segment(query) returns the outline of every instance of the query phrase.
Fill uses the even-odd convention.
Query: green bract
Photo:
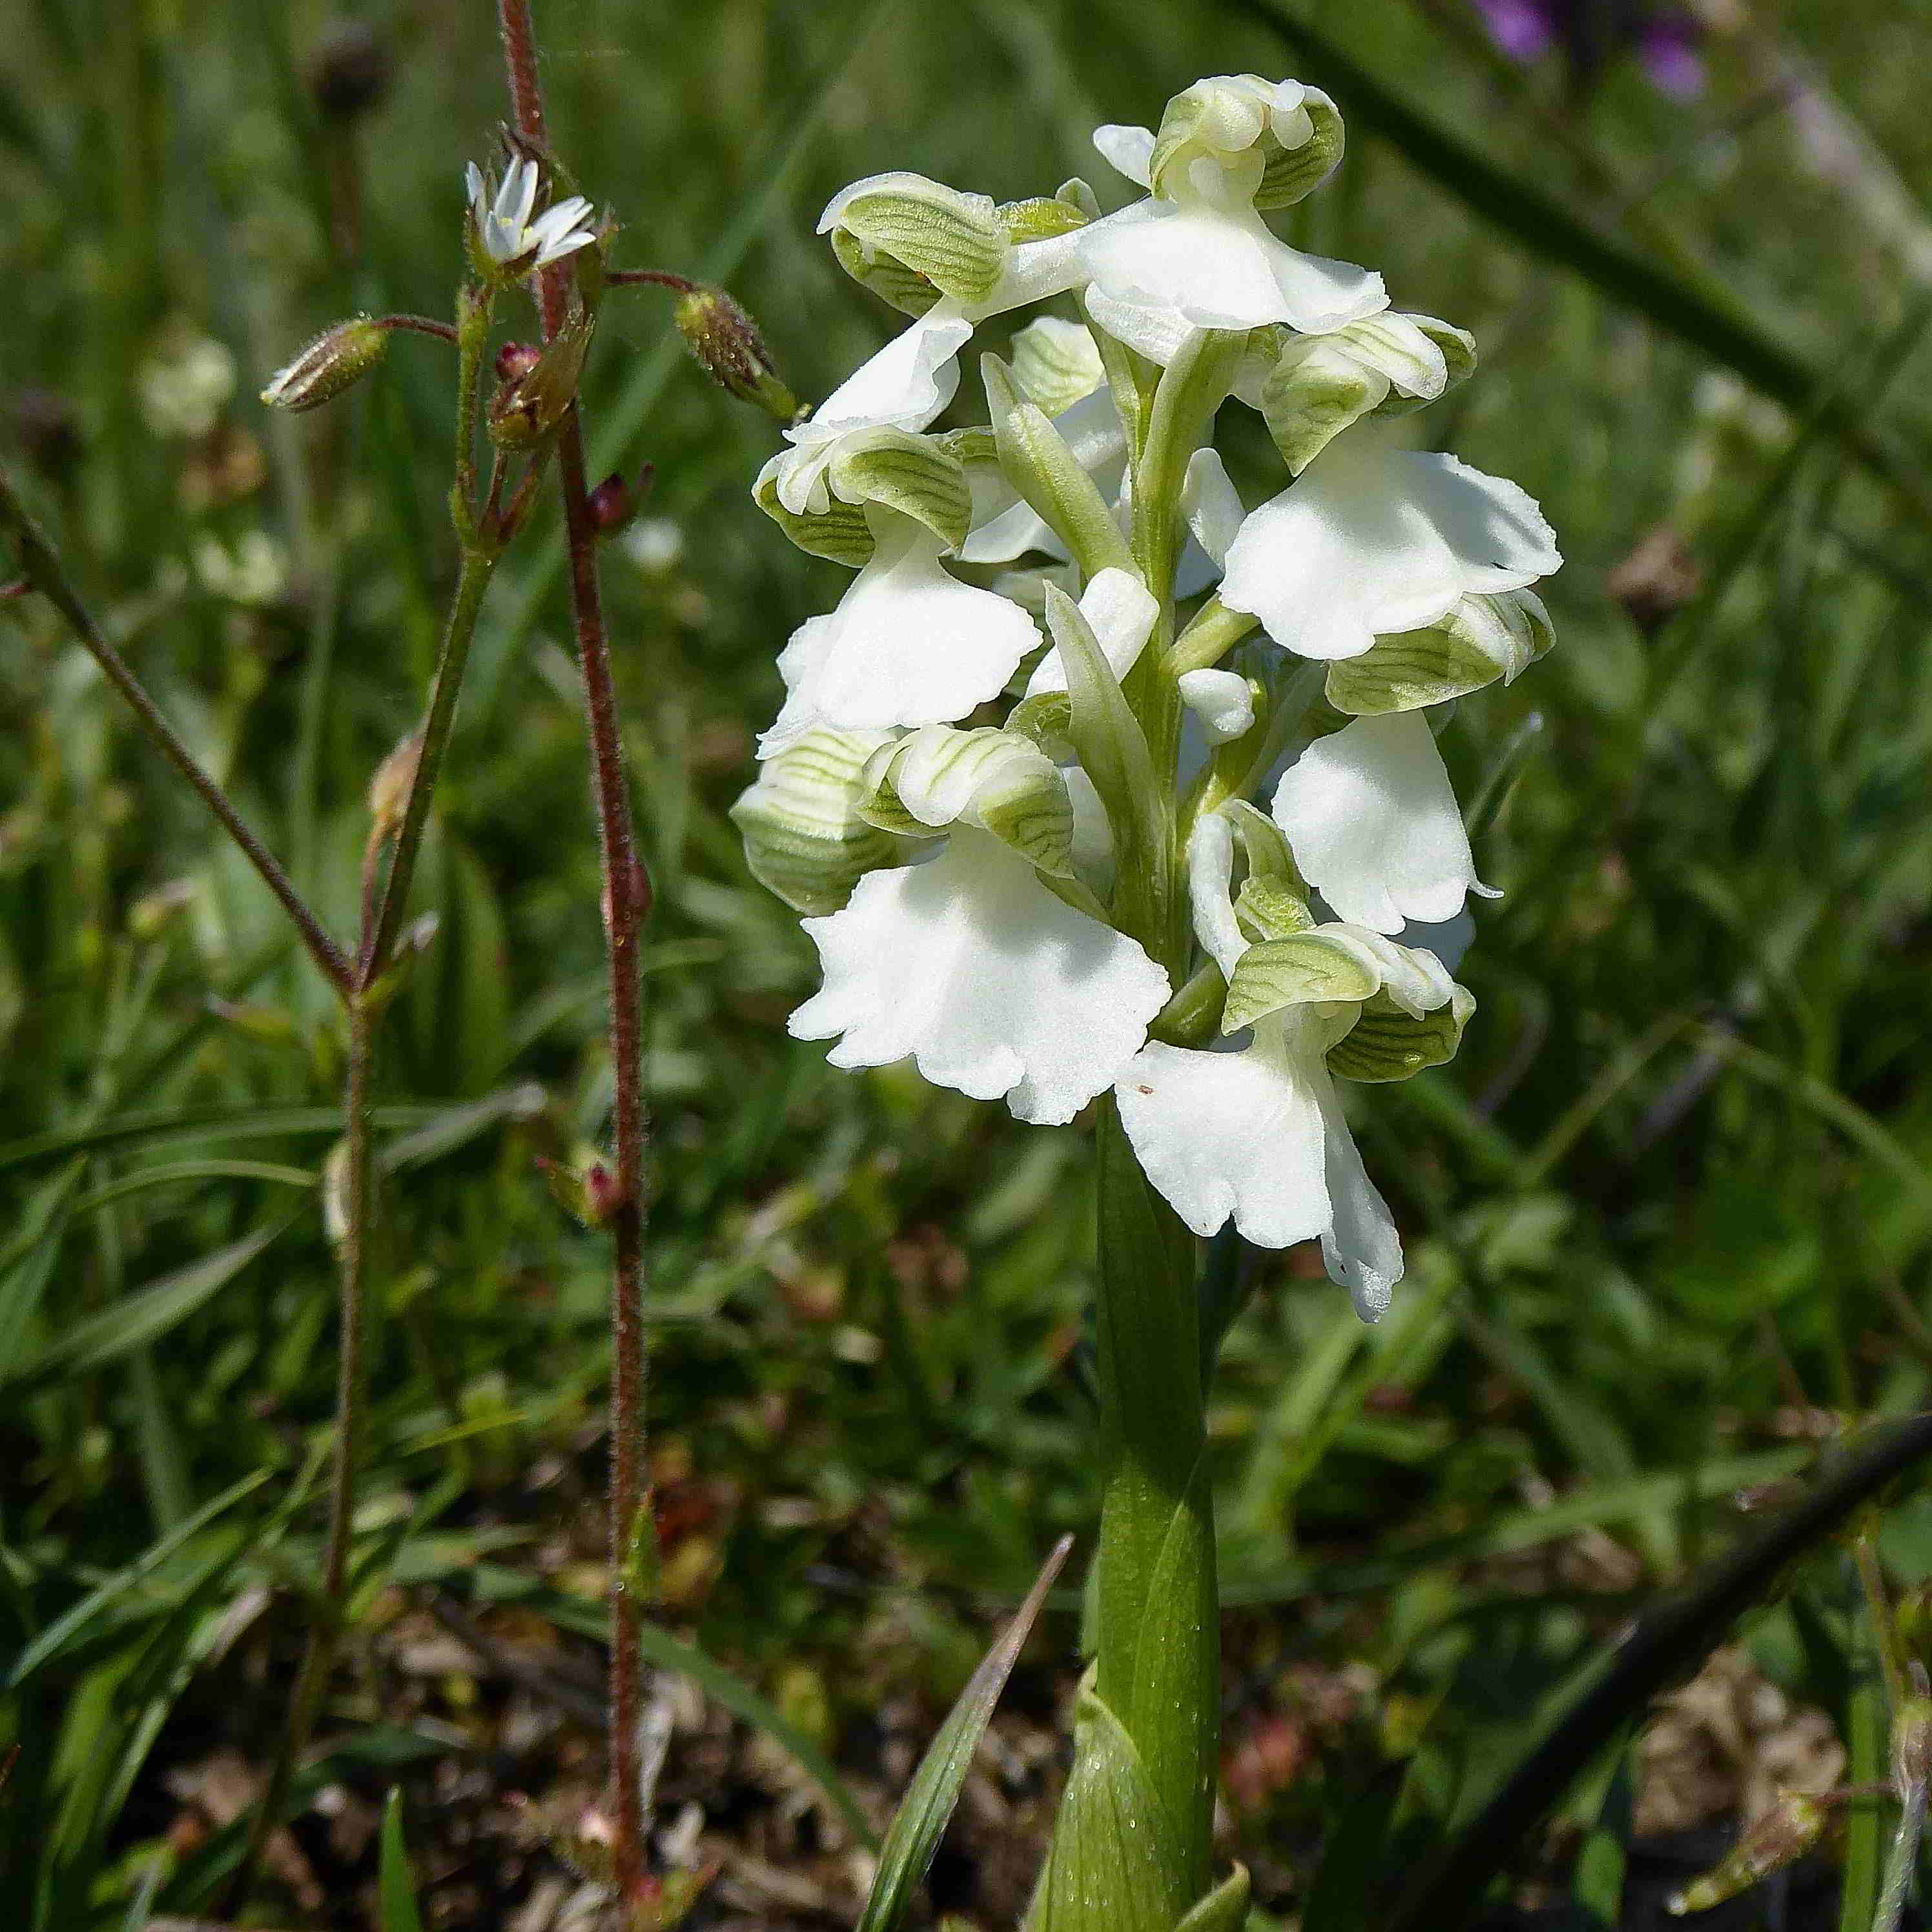
[[[820,728],[763,763],[758,781],[737,800],[730,813],[744,841],[748,867],[754,878],[794,909],[808,915],[825,915],[843,906],[860,876],[895,862],[898,848],[889,833],[860,818],[856,808],[867,760],[888,737],[882,732],[850,732]]]
[[[1362,656],[1331,664],[1324,680],[1327,700],[1339,711],[1358,716],[1418,709],[1448,700],[1499,680],[1507,683],[1552,648],[1554,632],[1546,610],[1535,593],[1527,590],[1463,598],[1445,617],[1430,628],[1380,638]]]

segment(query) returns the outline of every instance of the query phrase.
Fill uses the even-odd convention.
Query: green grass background
[[[1456,0],[1292,5],[1378,90],[1374,109],[1232,5],[976,0],[950,7],[555,0],[538,8],[553,136],[585,190],[623,224],[614,259],[717,278],[758,316],[800,394],[824,394],[896,319],[845,280],[811,231],[828,194],[850,178],[906,167],[1007,199],[1072,175],[1124,200],[1085,138],[1204,72],[1328,80],[1352,142],[1289,232],[1384,272],[1399,304],[1474,331],[1479,375],[1430,426],[1542,501],[1569,559],[1550,598],[1556,652],[1508,690],[1464,702],[1450,735],[1494,884],[1464,974],[1480,1005],[1460,1060],[1365,1096],[1360,1132],[1403,1226],[1410,1276],[1372,1334],[1298,1256],[1268,1260],[1231,1343],[1214,1408],[1231,1628],[1230,1731],[1294,1706],[1296,1672],[1343,1666],[1373,1688],[1296,1776],[1237,1820],[1230,1848],[1257,1863],[1270,1910],[1304,1897],[1316,1847],[1384,1760],[1411,1760],[1410,1809],[1439,1821],[1483,1775],[1546,1687],[1730,1534],[1739,1488],[1794,1472],[1808,1456],[1806,1411],[1851,1419],[1923,1406],[1931,1367],[1932,1097],[1922,1073],[1931,927],[1923,8],[1800,0],[1714,36],[1688,105],[1656,96],[1627,62],[1586,93],[1494,59]],[[778,695],[773,658],[792,626],[836,596],[844,573],[793,552],[747,500],[773,434],[683,359],[659,296],[616,295],[587,379],[592,466],[655,467],[675,561],[648,568],[613,545],[604,578],[656,909],[648,940],[655,1450],[667,1504],[666,1618],[865,1783],[867,1738],[890,1700],[943,1706],[1054,1535],[1088,1528],[1096,1492],[1077,1362],[1089,1274],[1084,1144],[886,1070],[862,1078],[784,1036],[812,982],[796,922],[746,874],[724,814]],[[212,1738],[260,1762],[317,1566],[334,1318],[316,1180],[337,1128],[340,1040],[329,1005],[245,872],[116,710],[83,655],[30,602],[0,607],[0,1724],[22,1747],[0,1803],[0,1873],[45,1928],[136,1924],[130,1901],[188,1909],[202,1895],[193,1850],[154,1862],[171,1812],[160,1779]],[[459,256],[459,177],[505,112],[492,10],[479,0],[371,6],[394,84],[351,131],[316,118],[303,81],[324,10],[276,0],[17,0],[0,71],[8,455],[64,547],[86,595],[340,930],[376,762],[412,727],[452,574],[448,357],[399,340],[388,365],[322,417],[272,420],[251,399],[314,330],[352,308],[450,312]],[[484,616],[418,896],[442,923],[391,1030],[382,1075],[384,1324],[368,1477],[360,1642],[324,1727],[334,1770],[426,1802],[454,1747],[386,1719],[375,1634],[437,1592],[482,1613],[506,1602],[543,1629],[595,1624],[602,1244],[551,1203],[539,1159],[566,1159],[601,1133],[608,1102],[594,853],[556,532],[548,509],[500,571]],[[1759,1660],[1850,1726],[1845,1674],[1822,1664],[1844,1567],[1828,1555],[1750,1632]],[[157,433],[141,378],[184,335],[212,338],[237,372],[217,445]],[[1664,622],[1640,626],[1606,580],[1648,532],[1682,542],[1696,592]],[[212,588],[200,558],[264,532],[286,562],[265,605]],[[1504,1562],[1587,1529],[1628,1562],[1610,1592]],[[1856,130],[1856,164],[1822,153],[1772,66],[1802,72]],[[1909,1497],[1887,1522],[1900,1585],[1932,1575],[1932,1522]],[[352,1872],[314,1922],[365,1923]],[[1041,1699],[1071,1652],[1070,1615],[1053,1622]],[[1268,475],[1266,442],[1231,425],[1232,461]]]

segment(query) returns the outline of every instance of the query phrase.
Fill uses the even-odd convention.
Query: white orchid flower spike
[[[1066,903],[1041,878],[1072,876],[1074,809],[1060,774],[1029,741],[992,728],[964,733],[935,725],[873,754],[866,816],[895,831],[946,835],[937,856],[924,863],[867,874],[842,911],[802,922],[820,952],[824,988],[791,1016],[789,1030],[800,1039],[839,1038],[828,1058],[839,1067],[878,1066],[910,1058],[925,1079],[982,1100],[1005,1099],[1017,1118],[1038,1124],[1064,1124],[1108,1085],[1143,1044],[1148,1024],[1169,997],[1168,977],[1137,943]]]
[[[1360,718],[1311,744],[1283,774],[1274,796],[1273,811],[1303,876],[1341,919],[1390,936],[1400,933],[1407,921],[1440,924],[1462,913],[1466,895],[1499,896],[1477,880],[1468,836],[1425,713],[1413,710]]]
[[[1170,101],[1160,130],[1113,124],[1096,130],[1094,146],[1113,167],[1150,190],[1148,198],[1079,232],[1078,250],[1090,281],[1088,309],[1100,326],[1142,352],[1163,362],[1172,352],[1178,326],[1238,330],[1280,323],[1312,333],[1336,328],[1384,309],[1388,298],[1381,276],[1348,264],[1300,253],[1274,236],[1261,210],[1287,206],[1319,184],[1340,156],[1340,122],[1328,95],[1297,82],[1235,75],[1203,80]]]
[[[1368,651],[1378,636],[1426,628],[1444,619],[1466,595],[1519,590],[1556,570],[1562,562],[1550,526],[1535,502],[1517,484],[1478,472],[1452,456],[1416,452],[1396,446],[1400,430],[1373,420],[1360,422],[1329,444],[1288,488],[1247,515],[1226,551],[1220,598],[1232,608],[1256,616],[1277,643],[1305,658],[1348,659]]]

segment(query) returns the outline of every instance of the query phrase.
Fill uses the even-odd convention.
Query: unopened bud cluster
[[[1242,74],[1205,79],[1170,100],[1157,128],[1102,127],[1098,152],[1143,195],[1108,215],[1084,181],[1006,204],[903,172],[872,176],[834,196],[820,224],[842,267],[911,322],[834,392],[756,479],[754,500],[796,545],[856,573],[837,607],[802,624],[778,657],[785,701],[760,742],[760,772],[734,808],[753,873],[805,916],[824,980],[790,1022],[844,1068],[911,1061],[928,1080],[1051,1124],[1108,1094],[1148,1178],[1198,1234],[1227,1223],[1264,1246],[1319,1238],[1330,1272],[1372,1318],[1402,1272],[1400,1242],[1351,1138],[1335,1082],[1399,1080],[1452,1055],[1474,1003],[1452,976],[1478,874],[1435,735],[1456,698],[1516,676],[1550,647],[1550,620],[1530,587],[1560,563],[1548,524],[1521,490],[1421,446],[1412,419],[1473,370],[1473,339],[1447,322],[1393,310],[1379,275],[1288,248],[1265,218],[1318,189],[1342,159],[1342,118],[1318,89]],[[1213,447],[1218,412],[1232,401],[1259,414],[1287,472],[1276,494],[1250,506]],[[686,332],[727,386],[761,381],[762,350],[730,307],[706,296]],[[962,387],[962,352],[996,317],[1061,298],[980,362],[984,418],[935,428]]]

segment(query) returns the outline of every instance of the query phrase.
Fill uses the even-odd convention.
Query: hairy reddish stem
[[[580,419],[574,403],[562,424],[556,452],[568,548],[578,657],[584,688],[601,853],[608,969],[616,1187],[609,1222],[614,1244],[612,1436],[609,1532],[611,1604],[609,1690],[610,1760],[615,1790],[614,1862],[619,1894],[627,1904],[642,1897],[646,1874],[641,1749],[643,1693],[640,1640],[651,1526],[645,1458],[642,1204],[646,1132],[641,1066],[641,994],[637,946],[650,890],[636,846],[625,779],[620,715],[596,577],[596,523],[587,498]],[[501,32],[517,132],[534,147],[544,145],[545,130],[530,0],[498,0]],[[552,269],[540,281],[545,338],[562,326],[568,300],[564,274]]]

